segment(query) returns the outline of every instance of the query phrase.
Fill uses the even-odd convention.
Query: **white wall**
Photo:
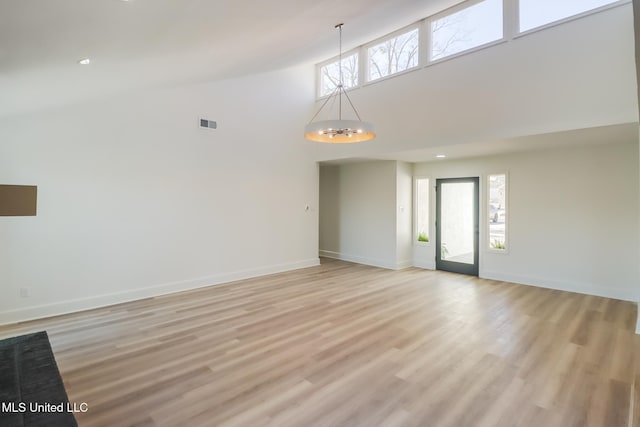
[[[638,109],[634,57],[633,15],[631,3],[521,37],[507,42],[352,90],[350,95],[362,118],[375,124],[378,137],[372,143],[358,144],[348,147],[322,146],[318,152],[318,160],[330,160],[354,157],[393,158],[392,153],[435,147],[445,147],[461,144],[490,142],[506,138],[625,123],[638,122]]]
[[[389,269],[400,269],[412,266],[412,202],[413,198],[412,185],[413,165],[405,162],[387,161],[369,161],[336,165],[328,164],[320,165],[320,255]]]
[[[336,257],[340,250],[341,216],[341,195],[340,186],[341,182],[340,175],[341,167],[338,165],[319,165],[319,248],[321,255],[324,252],[333,252],[336,254],[331,257]],[[328,254],[324,253],[325,257]]]
[[[397,220],[396,185],[397,161],[378,161],[326,166],[320,165],[320,255],[365,264],[394,269],[398,267],[396,228]]]
[[[579,148],[531,152],[465,160],[422,163],[414,165],[416,176],[429,176],[434,184],[437,178],[481,176],[480,276],[500,280],[636,301],[640,295],[638,287],[640,276],[637,260],[640,254],[638,244],[640,214],[638,204],[638,141],[625,141]],[[499,253],[488,250],[486,219],[486,179],[489,174],[508,172],[508,252]],[[415,256],[418,260],[435,259],[435,245],[415,246]],[[435,235],[435,204],[431,203],[431,235]],[[435,201],[434,189],[430,200]]]
[[[396,189],[396,205],[397,210],[396,229],[396,239],[397,257],[396,262],[399,267],[408,267],[412,266],[413,205],[413,165],[405,162],[397,162]]]
[[[0,324],[77,310],[273,272],[313,265],[318,263],[318,173],[311,144],[303,139],[301,130],[313,111],[313,67],[302,67],[239,79],[147,92],[56,110],[6,118],[0,121],[0,184],[38,184],[38,216],[0,219]],[[218,120],[218,131],[203,130],[198,127],[199,116]],[[29,290],[29,298],[20,298],[21,287]]]

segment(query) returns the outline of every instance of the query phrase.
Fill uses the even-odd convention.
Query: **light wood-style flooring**
[[[76,415],[80,426],[480,426],[616,426],[640,425],[638,413],[629,408],[640,409],[639,339],[635,335],[636,305],[628,302],[417,269],[394,271],[324,259],[321,266],[1,328],[0,338],[47,329],[71,402],[87,402],[90,411]]]

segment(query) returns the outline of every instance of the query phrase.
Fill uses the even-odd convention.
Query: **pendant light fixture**
[[[353,143],[367,141],[376,137],[372,123],[363,121],[344,88],[343,81],[342,56],[342,30],[343,22],[335,26],[339,31],[340,36],[339,55],[339,83],[330,95],[329,95],[320,108],[305,128],[305,138],[312,141],[327,143]],[[319,114],[331,99],[338,101],[338,116],[337,120],[327,120],[312,122]],[[358,120],[342,120],[342,110],[343,94],[355,114]]]

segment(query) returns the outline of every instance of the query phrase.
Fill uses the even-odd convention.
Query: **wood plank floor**
[[[90,411],[76,415],[81,426],[574,426],[637,426],[637,415],[630,410],[636,372],[640,372],[637,353],[640,343],[635,335],[636,305],[628,302],[416,269],[390,271],[338,261],[326,260],[317,267],[69,315],[0,328],[0,338],[47,329],[71,401],[88,403]]]

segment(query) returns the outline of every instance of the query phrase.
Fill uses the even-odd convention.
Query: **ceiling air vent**
[[[213,129],[217,129],[217,122],[215,121],[204,119],[200,119],[200,127],[203,128]]]

